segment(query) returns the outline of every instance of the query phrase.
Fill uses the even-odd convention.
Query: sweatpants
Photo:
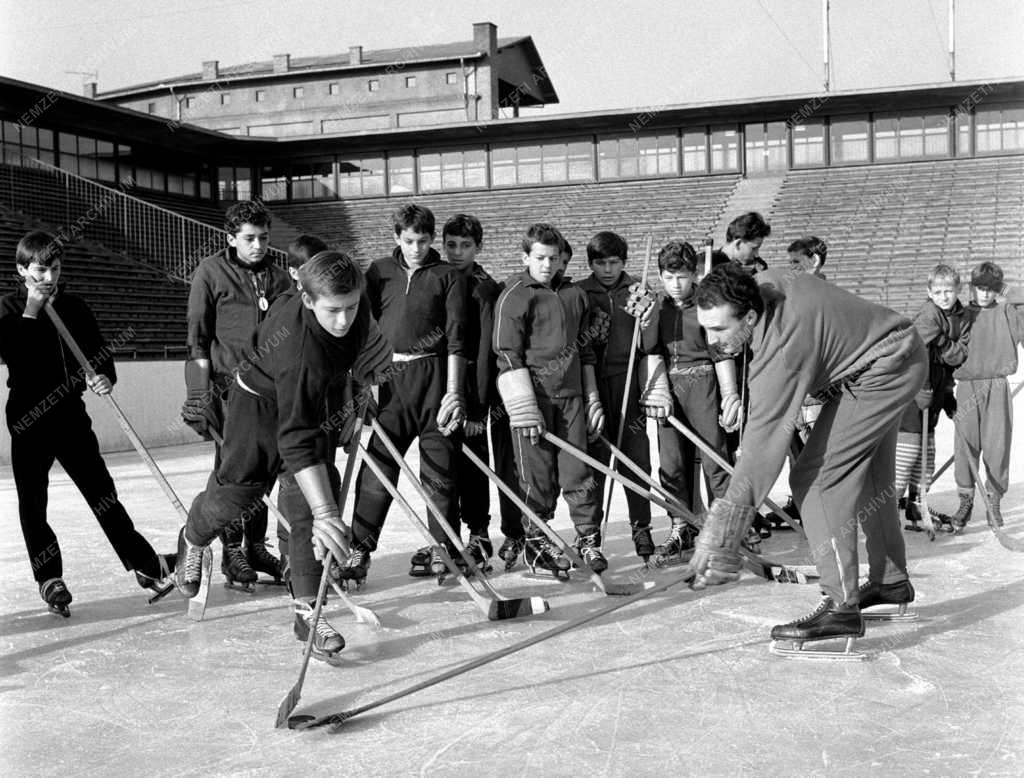
[[[548,521],[554,516],[559,488],[569,508],[570,516],[578,534],[589,535],[599,530],[600,493],[590,467],[578,458],[542,439],[535,444],[514,432],[513,444],[521,493],[527,506],[543,520]],[[579,396],[561,399],[538,396],[537,399],[546,430],[582,450],[586,450],[587,442],[586,418],[583,398]],[[522,516],[522,523],[527,535],[539,534],[528,517]]]
[[[118,497],[115,486],[103,460],[82,398],[67,398],[20,430],[8,418],[8,426],[11,433],[11,463],[18,499],[19,518],[34,578],[38,584],[63,575],[61,550],[47,516],[49,472],[55,461],[59,462],[85,499],[118,557],[126,570],[141,569],[154,572],[155,550],[136,529]]]
[[[988,484],[982,486],[1001,496],[1007,491],[1009,480],[1010,447],[1012,436],[1012,411],[1009,384],[1005,377],[979,380],[959,380],[956,391],[958,409],[955,417],[954,470],[958,491],[973,494],[976,487],[970,464],[979,472],[979,459],[984,461]]]
[[[251,520],[240,526],[235,523],[231,523],[222,530],[219,536],[224,546],[231,544],[241,544],[245,538],[249,543],[258,542],[264,542],[268,525],[268,515],[265,505],[261,505],[259,509],[252,515]],[[228,400],[231,392],[238,388],[231,376],[218,381],[214,395],[212,400],[220,404],[219,412],[221,419],[226,420],[228,412]],[[214,471],[219,467],[222,455],[220,445],[215,443]]]
[[[720,402],[716,375],[711,364],[705,368],[670,371],[669,377],[673,398],[673,414],[692,430],[727,462],[726,436],[718,421]],[[671,426],[667,425],[658,428],[660,463],[659,475],[661,484],[685,506],[694,511],[699,500],[699,488],[694,479],[694,465],[697,454],[696,447]],[[710,486],[712,496],[717,498],[724,495],[729,483],[729,474],[709,457],[700,456],[701,466]]]
[[[503,406],[498,405],[492,411],[490,421],[490,435],[494,469],[497,475],[521,497],[512,433],[507,413]],[[524,534],[521,512],[512,500],[503,493],[499,492],[499,506],[501,521],[501,532],[506,538],[521,539]]]
[[[651,469],[649,443],[646,431],[646,415],[641,412],[637,376],[634,372],[625,418],[620,418],[625,387],[626,374],[604,377],[598,379],[598,389],[606,420],[603,436],[614,443],[619,435],[620,424],[623,425],[621,449],[625,455],[649,474]],[[636,527],[649,527],[651,523],[651,510],[649,501],[631,490],[626,490],[626,500],[630,526]],[[607,463],[611,453],[604,443],[599,440],[588,445],[588,454]],[[604,494],[605,478],[603,473],[593,472],[599,496]],[[614,470],[628,475],[632,480],[636,476],[616,458]],[[603,505],[598,515],[599,522],[603,520]]]
[[[858,583],[857,527],[863,526],[869,563],[869,582],[893,583],[907,578],[906,554],[895,489],[895,452],[900,418],[927,375],[927,355],[920,337],[911,326],[891,334],[877,349],[878,357],[828,399],[791,473],[790,484],[808,539],[812,557],[821,577],[820,588],[837,603],[856,603]],[[747,456],[756,456],[756,452],[745,452]]]
[[[420,469],[419,479],[456,534],[460,532],[453,467],[457,443],[461,445],[462,435],[461,430],[448,437],[442,435],[437,426],[436,417],[445,389],[445,363],[440,356],[431,356],[397,364],[390,380],[380,388],[380,402],[377,420],[402,456],[415,439],[419,437]],[[392,500],[391,496],[365,463],[359,471],[352,531],[354,544],[368,551],[375,551]],[[397,485],[400,468],[375,433],[366,448],[379,464],[390,482]],[[451,546],[450,541],[431,510],[427,512],[430,532],[436,543]]]

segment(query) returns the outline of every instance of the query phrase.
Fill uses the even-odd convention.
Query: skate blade
[[[69,618],[71,614],[68,606],[60,606],[48,605],[49,613],[56,617]]]
[[[556,574],[554,571],[542,570],[529,570],[529,569],[519,574],[525,579],[545,582],[556,581],[566,583],[572,581],[571,570],[563,570]]]
[[[284,579],[263,578],[259,578],[255,583],[259,585],[272,586],[284,586],[285,584]]]
[[[187,614],[188,618],[195,621],[203,621],[207,605],[212,575],[213,557],[212,549],[208,546],[203,550],[201,570],[201,582],[196,595],[189,599]]]
[[[851,651],[857,638],[852,636],[844,638],[821,638],[817,640],[829,640],[842,639],[846,641],[845,651],[839,651],[804,649],[803,645],[816,641],[809,640],[801,641],[784,640],[781,642],[789,642],[791,647],[780,646],[780,640],[773,640],[768,648],[771,654],[787,658],[813,661],[821,660],[862,661],[867,660],[867,655],[861,652]]]
[[[516,599],[497,599],[490,602],[488,613],[488,619],[494,621],[511,619],[524,616],[538,615],[550,611],[550,605],[546,600],[540,597]]]
[[[815,583],[820,579],[817,573],[809,573],[793,567],[783,566],[772,566],[770,569],[770,580],[783,584],[804,584]]]
[[[311,657],[323,663],[335,667],[343,666],[344,662],[340,655],[341,651],[330,653],[315,649],[311,653]]]
[[[175,589],[173,582],[171,582],[160,588],[156,589],[154,594],[147,599],[147,604],[154,604],[162,599]]]
[[[243,583],[227,579],[223,584],[225,589],[237,590],[249,594],[254,594],[256,591],[256,582],[248,583]]]

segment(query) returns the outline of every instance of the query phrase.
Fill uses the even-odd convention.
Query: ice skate
[[[745,536],[741,542],[741,546],[751,553],[757,555],[761,555],[761,537],[757,530],[752,526],[748,528]]]
[[[438,585],[444,584],[451,572],[445,560],[445,554],[442,546],[438,545],[430,548],[431,557],[430,562],[430,574],[436,577]],[[467,576],[471,575],[472,573],[465,561],[454,548],[447,547],[447,555],[450,557],[456,568],[462,575]]]
[[[345,641],[342,635],[329,624],[321,613],[315,627],[315,634],[312,646],[312,656],[322,661],[329,662],[345,647]],[[308,638],[314,614],[314,604],[296,601],[293,631],[298,640],[305,643]]]
[[[791,495],[784,506],[782,506],[783,510],[797,525],[801,525],[802,521],[798,510]],[[785,530],[792,529],[789,523],[781,516],[776,513],[772,513],[768,517],[772,530]]]
[[[249,564],[248,560],[240,544],[224,544],[222,551],[222,558],[221,571],[225,578],[225,588],[235,588],[251,594],[255,592],[257,577],[256,573]]]
[[[149,599],[150,604],[165,596],[174,586],[171,576],[177,560],[177,554],[156,554],[152,562],[144,568],[138,568],[134,570],[136,580],[140,587],[151,590],[155,594]]]
[[[925,530],[920,509],[920,501],[916,494],[914,494],[905,499],[901,499],[901,507],[903,507],[906,522],[903,528],[907,531],[921,532]]]
[[[71,615],[68,607],[73,598],[62,578],[57,577],[49,579],[39,584],[39,589],[42,599],[46,602],[51,613],[67,618]]]
[[[639,527],[633,525],[631,528],[632,538],[637,556],[640,557],[645,568],[649,566],[649,559],[655,552],[655,547],[649,526]]]
[[[525,538],[518,538],[507,537],[498,551],[498,556],[504,561],[506,573],[514,568],[519,556],[523,552],[525,545]]]
[[[409,575],[413,577],[427,577],[433,575],[430,568],[431,560],[431,546],[425,546],[416,550],[410,558],[410,568]]]
[[[753,522],[752,528],[758,535],[759,539],[765,539],[770,538],[772,534],[771,522],[768,516],[758,513]]]
[[[685,563],[692,555],[695,539],[698,531],[690,526],[682,519],[673,517],[671,531],[665,542],[655,548],[655,566],[664,567]]]
[[[909,580],[905,580],[888,584],[869,581],[859,587],[858,594],[862,617],[867,621],[913,621],[918,619],[918,613],[908,612],[908,607],[915,597],[915,591]],[[881,610],[866,610],[877,606],[886,606]],[[892,610],[891,606],[897,606],[896,611]]]
[[[959,497],[959,505],[957,510],[950,518],[952,526],[956,534],[960,534],[970,519],[973,507],[973,493],[968,493],[960,492]]]
[[[365,550],[361,547],[355,545],[352,549],[348,560],[338,568],[339,578],[341,587],[347,591],[354,581],[356,590],[362,589],[371,565],[370,552]]]
[[[271,580],[257,578],[257,583],[261,583],[279,585],[283,585],[283,569],[282,562],[272,555],[266,547],[265,542],[261,541],[247,542],[246,555],[251,569],[256,573],[261,573],[270,576]]]
[[[1004,523],[1001,511],[1000,501],[1002,496],[991,488],[987,490],[987,520],[990,526],[997,527],[1003,527]]]
[[[185,530],[183,526],[179,534],[175,568],[172,577],[174,584],[185,597],[191,599],[199,593],[200,587],[203,583],[204,564],[204,551],[208,547],[193,545],[185,539]]]
[[[523,554],[524,562],[533,576],[539,576],[538,568],[546,574],[541,577],[548,577],[547,573],[559,580],[569,580],[570,561],[555,544],[551,543],[543,534],[526,537]]]
[[[581,557],[590,569],[599,574],[603,573],[608,567],[608,563],[600,548],[601,542],[601,535],[600,531],[596,531],[586,535],[580,535],[578,538]]]
[[[466,549],[479,570],[484,573],[489,572],[493,569],[490,561],[493,556],[493,546],[487,534],[471,534],[469,540],[466,544]]]
[[[850,660],[857,661],[867,659],[865,654],[852,651],[856,638],[863,636],[865,631],[864,621],[858,608],[836,606],[831,598],[825,597],[813,613],[789,623],[774,626],[771,631],[770,653],[791,658],[819,660]],[[846,648],[842,651],[816,650],[804,649],[804,643],[844,638]],[[779,643],[789,643],[789,648]]]

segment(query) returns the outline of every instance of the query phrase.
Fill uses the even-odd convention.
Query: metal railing
[[[22,157],[20,165],[0,164],[0,202],[53,225],[62,239],[75,240],[82,239],[101,244],[112,251],[155,267],[170,276],[187,282],[199,261],[226,246],[224,231],[128,194],[134,187],[134,180],[123,181],[114,188],[74,174],[34,158]],[[270,248],[269,253],[274,262],[284,263],[287,255],[278,249]]]

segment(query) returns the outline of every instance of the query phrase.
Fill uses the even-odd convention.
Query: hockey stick
[[[442,543],[439,547],[442,558],[459,585],[463,587],[474,603],[492,621],[515,618],[521,615],[532,615],[545,612],[549,607],[547,602],[541,598],[521,599],[493,599],[482,594],[473,587],[452,559],[447,550]],[[363,454],[363,460],[386,490],[407,514],[411,522],[429,546],[437,546],[428,529],[412,507],[397,488],[386,476],[381,465],[365,447],[360,444]]]
[[[932,475],[931,482],[933,483],[955,462],[955,455],[951,455],[936,472]],[[1011,405],[1013,400],[1024,387],[1024,380],[1011,392],[1010,399]]]
[[[590,582],[605,595],[630,596],[654,585],[650,582],[638,585],[617,583],[603,580],[601,575],[592,570],[582,559],[573,547],[566,543],[563,538],[544,521],[481,459],[471,450],[467,444],[463,443],[462,448],[463,454],[486,475],[505,496],[509,498],[524,515],[569,557],[579,570],[587,571]]]
[[[402,472],[423,500],[428,509],[432,513],[445,534],[467,564],[469,570],[476,574],[483,589],[497,602],[508,603],[504,607],[511,607],[511,603],[519,603],[518,607],[533,607],[533,599],[513,600],[505,598],[493,587],[479,568],[461,540],[435,502],[396,448],[387,433],[380,425],[377,419],[373,419],[371,423],[374,431]],[[544,604],[543,610],[524,610],[520,615],[532,615],[548,611],[549,605],[540,598],[535,598]],[[436,540],[430,544],[436,545]]]
[[[927,493],[930,483],[928,472],[928,445],[929,431],[928,427],[929,417],[929,410],[927,407],[921,410],[921,421],[922,427],[920,457],[920,481],[919,486],[922,514],[922,521],[924,525],[924,529],[930,541],[935,541],[936,528],[929,509],[927,499]]]
[[[636,359],[636,354],[639,344],[642,316],[637,315],[634,322],[621,405],[616,436],[616,448],[621,448],[623,439]],[[603,548],[609,518],[615,480],[609,480],[602,518],[602,528],[600,548]],[[653,244],[653,234],[648,232],[645,248],[645,261],[640,281],[641,289],[646,287]],[[615,467],[616,456],[613,448],[609,461],[609,467]]]
[[[623,464],[656,494],[677,507],[679,509],[686,510],[685,506],[675,497],[671,494],[638,464],[617,448],[608,440],[602,437],[603,442],[612,450],[619,461]]]
[[[613,612],[677,585],[694,579],[694,572],[688,568],[682,575],[665,581],[625,599],[613,600],[605,607],[503,648],[496,650],[373,702],[345,711],[305,721],[292,720],[293,728],[302,730],[326,726],[332,726],[331,732],[336,732],[344,722],[360,714],[387,704],[523,650],[529,647],[603,617]]]
[[[646,490],[622,474],[614,471],[576,447],[545,430],[541,435],[545,440],[579,459],[597,471],[619,481],[622,485],[638,494],[672,514],[679,515],[688,525],[701,530],[701,522],[689,510],[680,510],[680,506],[673,504]],[[772,560],[741,547],[739,551],[750,571],[762,578],[787,583],[803,583],[812,582],[817,579],[818,573]]]
[[[708,457],[722,468],[732,477],[735,469],[699,436],[685,425],[677,418],[671,415],[666,418],[669,424],[701,450],[702,454]],[[763,503],[771,510],[785,520],[788,525],[806,540],[806,534],[802,527],[797,523],[779,506],[766,496]]]
[[[139,455],[143,460],[183,522],[187,522],[188,513],[143,442],[111,393],[103,395],[113,410],[120,426]],[[75,357],[87,379],[92,380],[97,375],[87,357],[82,351],[51,303],[48,299],[44,308],[60,337]],[[190,598],[188,608],[188,617],[200,622],[204,617],[209,588],[201,586],[197,597]],[[160,600],[174,589],[174,584],[169,584],[148,599],[150,604]],[[208,567],[204,562],[203,569],[207,571]],[[203,594],[201,602],[196,598]]]

